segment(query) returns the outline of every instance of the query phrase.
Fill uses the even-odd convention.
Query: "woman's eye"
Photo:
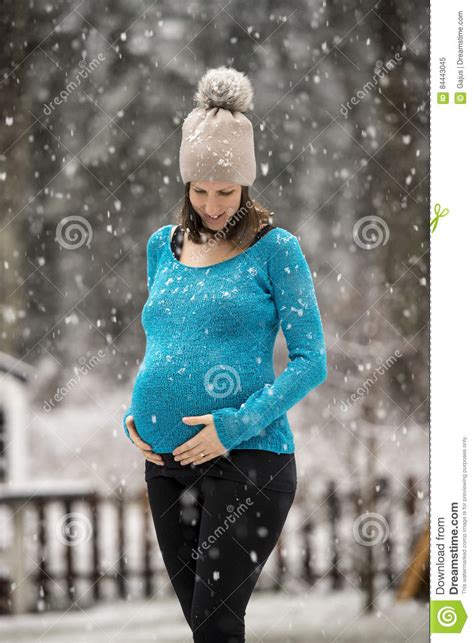
[[[232,189],[230,192],[221,192],[220,194],[224,196],[232,195],[233,191]],[[206,193],[204,191],[194,188],[195,193],[200,194]]]

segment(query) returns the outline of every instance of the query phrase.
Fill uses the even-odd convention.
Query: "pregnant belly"
[[[185,416],[195,416],[209,414],[220,408],[229,407],[237,408],[256,390],[262,387],[266,381],[272,381],[273,370],[267,374],[267,379],[256,377],[254,373],[242,378],[238,375],[238,370],[228,365],[220,365],[208,367],[195,367],[191,370],[185,364],[165,363],[160,359],[160,364],[154,363],[150,365],[144,362],[136,378],[132,394],[132,412],[137,431],[141,438],[151,446],[154,451],[169,452],[198,433],[205,425],[187,425],[181,420]]]
[[[167,442],[167,437],[183,435],[183,442],[197,432],[196,427],[189,427],[182,422],[182,416],[202,414],[198,401],[202,396],[199,386],[194,379],[171,369],[162,368],[158,377],[155,368],[145,368],[137,375],[132,394],[132,408],[136,429],[141,438],[151,446]],[[205,426],[201,425],[199,430]]]

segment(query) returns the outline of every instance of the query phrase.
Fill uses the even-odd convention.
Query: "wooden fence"
[[[119,489],[106,497],[94,492],[76,492],[35,493],[31,495],[0,492],[0,508],[3,536],[0,546],[0,613],[7,614],[87,607],[100,601],[121,599],[152,598],[162,586],[166,594],[173,594],[160,554],[145,490],[134,497]],[[389,478],[382,478],[371,485],[370,502],[367,506],[367,491],[355,489],[341,491],[329,480],[316,499],[297,495],[284,531],[257,584],[256,591],[265,590],[279,591],[291,580],[310,586],[324,579],[335,592],[349,583],[356,584],[368,592],[376,584],[396,588],[409,563],[417,539],[426,523],[428,508],[428,492],[426,483],[409,478],[392,490]]]

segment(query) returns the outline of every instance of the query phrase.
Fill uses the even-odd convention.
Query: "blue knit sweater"
[[[182,417],[212,414],[219,439],[226,449],[260,449],[280,453],[294,453],[294,441],[286,412],[327,377],[325,342],[311,272],[296,236],[277,226],[240,254],[212,266],[194,267],[183,265],[173,254],[170,241],[172,227],[169,223],[153,233],[147,242],[147,273],[148,297],[142,312],[141,319],[146,338],[146,351],[136,377],[130,404],[123,417],[123,429],[131,440],[125,420],[131,413],[139,436],[157,453],[169,453],[199,432],[205,425],[185,425]],[[280,324],[287,342],[289,361],[284,371],[276,378],[273,367],[273,349]]]

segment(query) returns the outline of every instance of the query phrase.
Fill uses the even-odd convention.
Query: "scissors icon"
[[[434,233],[435,230],[438,224],[439,219],[446,216],[449,212],[449,209],[445,208],[441,211],[441,205],[437,202],[434,207],[434,212],[436,216],[431,220],[430,225],[432,228],[431,232]]]

